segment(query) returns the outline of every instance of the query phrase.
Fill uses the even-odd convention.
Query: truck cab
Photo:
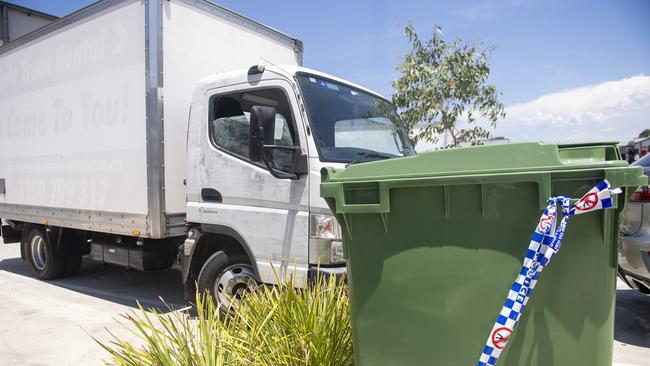
[[[227,306],[251,286],[261,283],[273,283],[285,276],[294,276],[296,285],[302,287],[317,274],[343,276],[346,271],[341,229],[320,194],[321,169],[328,167],[342,168],[349,164],[414,155],[414,150],[391,104],[379,94],[335,77],[299,66],[253,66],[247,69],[220,74],[201,79],[193,95],[188,126],[186,188],[188,234],[182,248],[183,278],[187,295],[192,297],[196,289],[210,291],[223,306]]]

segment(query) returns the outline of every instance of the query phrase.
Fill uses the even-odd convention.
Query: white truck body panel
[[[52,33],[30,44],[0,56],[0,69],[3,75],[0,87],[0,177],[6,179],[6,195],[0,195],[0,202],[21,205],[114,212],[147,215],[145,121],[145,80],[143,10],[140,2],[131,1],[98,13],[95,17]]]
[[[0,48],[0,189],[0,218],[31,222],[47,221],[50,225],[129,235],[136,229],[144,237],[159,238],[184,235],[186,143],[188,112],[196,82],[207,75],[264,62],[263,57],[274,63],[296,64],[301,61],[301,42],[206,1],[104,0],[58,20],[16,41]]]

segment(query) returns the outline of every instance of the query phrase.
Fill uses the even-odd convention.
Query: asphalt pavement
[[[3,294],[0,303],[0,366],[30,365],[83,366],[102,365],[109,357],[93,338],[105,342],[111,339],[109,332],[126,339],[136,339],[117,323],[121,315],[136,309],[139,301],[144,307],[154,307],[165,312],[168,306],[177,309],[184,306],[180,272],[170,270],[150,272],[129,271],[115,266],[101,266],[85,257],[80,274],[70,278],[44,282],[34,277],[28,264],[22,261],[18,244],[3,244],[0,239],[0,288]]]
[[[183,295],[179,272],[170,270],[145,273],[129,271],[115,266],[101,266],[85,258],[79,275],[70,278],[46,282],[37,280],[32,274],[28,264],[21,261],[18,244],[3,245],[0,239],[0,288],[3,294],[0,303],[0,366],[29,365],[102,365],[109,355],[93,340],[110,341],[109,331],[118,337],[134,338],[116,322],[120,315],[136,308],[138,301],[147,307],[155,307],[163,311],[184,306]],[[650,366],[650,297],[639,294],[619,282],[617,290],[617,299],[614,354],[614,366]]]

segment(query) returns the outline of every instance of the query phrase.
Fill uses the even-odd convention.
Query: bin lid
[[[627,167],[629,164],[621,159],[615,142],[602,142],[560,145],[537,142],[528,142],[492,145],[486,145],[430,151],[417,154],[416,156],[383,160],[365,163],[349,165],[346,169],[338,171],[330,171],[334,175],[328,175],[327,181],[369,180],[414,177],[425,177],[487,173],[499,173],[546,170],[579,169],[587,169],[609,167]]]
[[[416,184],[459,184],[464,181],[485,184],[500,182],[524,180],[537,182],[540,186],[540,204],[544,205],[551,192],[550,173],[560,171],[606,170],[605,176],[614,187],[639,186],[648,183],[640,168],[631,168],[627,162],[622,160],[616,142],[602,142],[567,144],[549,144],[537,142],[477,146],[433,151],[422,153],[412,157],[398,158],[350,165],[342,170],[327,168],[322,171],[321,196],[335,198],[337,208],[333,212],[388,212],[388,192],[391,188]],[[365,191],[368,197],[375,195],[376,203],[370,197],[365,203],[348,207],[343,201],[345,192],[352,190],[359,192]],[[364,186],[363,182],[379,184],[376,194],[371,193],[374,187]]]

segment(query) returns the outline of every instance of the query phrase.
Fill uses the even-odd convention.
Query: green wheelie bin
[[[330,169],[322,172],[321,192],[342,227],[350,288],[355,366],[408,366],[412,365],[475,366],[497,317],[521,268],[533,232],[550,196],[580,197],[601,181],[607,178],[612,187],[622,187],[623,193],[612,197],[613,208],[573,217],[567,227],[561,250],[540,277],[530,300],[498,362],[498,366],[611,366],[612,361],[617,255],[618,215],[631,191],[648,183],[640,168],[631,168],[621,158],[615,143],[592,143],[565,145],[534,143],[519,143],[433,151],[415,156],[353,165],[338,171]]]

